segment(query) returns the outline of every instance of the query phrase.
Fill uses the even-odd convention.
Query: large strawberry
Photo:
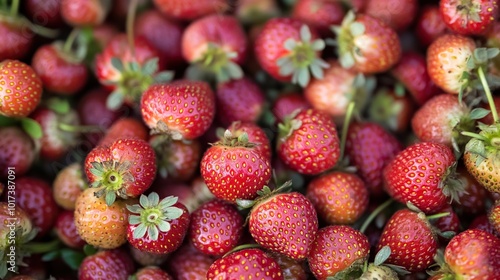
[[[188,140],[196,138],[204,134],[210,126],[215,116],[215,96],[208,83],[199,81],[178,80],[171,83],[154,85],[150,87],[144,92],[141,102],[141,111],[144,122],[156,133],[167,134],[176,140],[184,139]]]
[[[177,18],[183,20],[192,20],[200,17],[206,15],[213,14],[222,13],[227,10],[230,6],[229,5],[228,0],[191,0],[184,1],[172,0],[153,0],[154,3],[158,10],[168,17]]]
[[[485,33],[491,27],[498,17],[498,0],[463,0],[459,1],[453,0],[440,0],[440,11],[443,21],[453,32],[464,35],[480,35]]]
[[[126,252],[119,249],[107,250],[100,251],[95,254],[85,257],[78,269],[78,279],[81,280],[104,279],[109,279],[126,280],[134,272],[134,264],[131,258]]]

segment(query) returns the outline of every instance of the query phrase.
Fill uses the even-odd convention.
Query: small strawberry
[[[323,77],[323,70],[328,67],[327,63],[321,59],[321,53],[325,46],[324,41],[320,39],[316,31],[297,19],[291,18],[274,18],[267,21],[258,35],[254,43],[254,51],[256,58],[263,70],[279,81],[290,82],[298,84],[304,88],[309,83],[311,76],[320,79]]]
[[[93,255],[87,256],[84,258],[78,270],[78,279],[81,280],[106,279],[127,280],[129,276],[134,272],[134,264],[131,258],[123,251],[119,249],[113,250],[102,250]]]
[[[277,153],[284,163],[294,170],[302,174],[313,175],[323,172],[335,166],[340,157],[340,143],[335,124],[327,114],[314,109],[308,109],[297,112],[288,119],[279,124],[279,135],[277,145]]]
[[[258,192],[269,182],[271,175],[270,158],[257,148],[255,143],[249,142],[248,138],[248,134],[244,133],[238,136],[232,135],[231,131],[226,130],[222,139],[214,144],[206,150],[202,158],[200,165],[201,174],[208,188],[217,198],[232,202],[234,202],[238,199],[252,199],[256,197]]]
[[[202,149],[200,141],[196,139],[187,141],[185,140],[174,140],[170,141],[161,135],[155,135],[150,138],[149,142],[156,152],[158,163],[157,162],[159,175],[170,180],[184,182],[190,180],[198,169],[198,168],[202,154]]]
[[[401,31],[407,29],[411,24],[416,17],[419,4],[417,0],[394,1],[380,0],[368,0],[364,9],[363,12],[372,17],[381,20],[396,31]]]
[[[384,72],[388,70],[398,62],[401,56],[401,46],[396,32],[381,21],[368,15],[362,14],[355,15],[352,11],[346,14],[340,27],[334,29],[337,35],[339,60],[342,66],[346,68],[351,68],[365,74],[371,74]]]
[[[332,172],[313,179],[307,186],[306,196],[314,206],[320,218],[328,224],[352,224],[358,220],[364,213],[368,206],[369,195],[368,190],[365,184],[357,175],[344,172]]]
[[[381,88],[376,92],[369,105],[368,110],[369,120],[379,124],[387,130],[394,133],[400,134],[406,132],[410,126],[411,118],[416,109],[416,105],[412,97],[407,94],[403,94],[395,89],[391,88]]]
[[[91,187],[97,187],[101,189],[95,193],[97,197],[104,196],[107,204],[111,205],[117,197],[125,199],[129,197],[137,197],[146,191],[151,185],[156,175],[156,162],[155,153],[152,147],[144,140],[130,138],[132,139],[118,139],[109,146],[99,146],[93,149],[87,156],[85,160],[85,171]]]
[[[2,14],[5,15],[0,20],[0,34],[4,39],[0,47],[0,61],[11,59],[13,60],[24,59],[30,53],[34,40],[35,35],[33,31],[30,27],[30,22],[16,14],[13,16],[8,12],[4,10]]]
[[[235,121],[228,126],[227,130],[229,130],[233,136],[238,137],[246,133],[248,137],[248,141],[257,145],[254,147],[261,152],[265,157],[271,159],[272,157],[272,151],[270,139],[268,137],[265,130],[256,124],[251,122],[247,122]]]
[[[345,225],[335,225],[322,228],[317,232],[314,243],[312,244],[308,258],[309,266],[314,276],[319,280],[325,280],[331,277],[339,277],[343,275],[348,275],[361,272],[363,265],[368,258],[370,247],[367,237],[362,232]]]
[[[202,279],[206,279],[208,271],[214,260],[211,256],[204,254],[200,252],[188,241],[181,247],[170,255],[167,265],[170,273],[175,279],[179,280]]]
[[[57,216],[56,223],[55,221],[54,228],[55,232],[59,239],[67,246],[71,248],[79,249],[83,249],[83,248],[86,243],[80,236],[76,228],[74,216],[74,212],[66,210],[60,212]]]
[[[31,21],[46,27],[53,28],[58,28],[62,27],[63,23],[62,17],[60,11],[61,4],[62,0],[26,0],[24,6],[26,15]]]
[[[331,36],[331,31],[330,26],[340,24],[345,15],[345,10],[340,1],[318,0],[297,0],[294,5],[291,16],[302,21],[318,31],[323,36]]]
[[[103,0],[61,0],[60,11],[62,17],[66,23],[72,26],[77,27],[92,27],[97,26],[103,23],[111,7],[111,1]]]
[[[295,111],[299,109],[308,109],[311,107],[310,105],[301,93],[286,93],[281,94],[275,99],[271,110],[278,123],[283,122],[287,116],[291,114]]]
[[[127,208],[131,213],[128,220],[127,239],[131,245],[140,250],[157,254],[166,254],[177,250],[181,245],[188,230],[190,220],[190,216],[185,206],[177,202],[177,198],[171,196],[164,198],[160,201],[158,194],[152,191],[148,196],[142,195],[139,200],[140,204],[129,205]]]
[[[43,89],[41,80],[32,67],[20,61],[7,59],[0,62],[0,114],[9,117],[25,117],[35,110],[40,103]]]
[[[273,194],[269,197],[261,197],[252,208],[248,221],[250,233],[256,242],[265,248],[277,253],[279,253],[298,260],[306,258],[309,254],[312,242],[313,242],[318,228],[318,220],[316,212],[312,203],[303,195],[296,192],[286,193]]]
[[[110,146],[116,141],[120,139],[138,139],[146,141],[150,140],[149,139],[149,131],[145,125],[139,120],[135,118],[129,117],[125,117],[117,120],[113,122],[111,126],[107,130],[103,138],[99,141],[98,145],[103,146]]]
[[[440,0],[440,12],[444,23],[454,32],[463,35],[482,35],[491,27],[498,17],[498,4],[496,0],[466,0],[462,1],[450,0]]]
[[[160,280],[173,280],[172,276],[170,276],[167,272],[160,268],[155,266],[148,266],[140,269],[133,275],[128,279],[135,280],[153,280],[151,279]]]
[[[34,141],[22,130],[17,127],[12,126],[8,127],[0,127],[0,178],[7,178],[9,174],[9,167],[12,168],[17,176],[25,175],[30,168],[34,161],[37,154]]]
[[[88,187],[85,179],[83,173],[82,165],[79,163],[73,163],[68,165],[59,171],[54,181],[52,186],[54,199],[57,205],[64,209],[69,210],[74,210],[76,200],[82,191]]]
[[[75,225],[80,236],[85,242],[95,247],[106,249],[113,249],[119,247],[127,242],[127,230],[129,213],[125,205],[130,202],[119,200],[108,207],[104,198],[95,196],[95,192],[100,189],[87,188],[78,197],[75,204]]]
[[[208,83],[199,81],[178,80],[171,83],[150,86],[144,93],[141,102],[141,111],[144,122],[156,133],[167,134],[176,140],[184,139],[189,140],[197,138],[204,134],[210,126],[214,118],[215,112],[215,96]]]
[[[191,241],[195,247],[201,252],[208,255],[221,256],[233,249],[239,242],[242,235],[244,221],[242,217],[235,206],[224,201],[215,199],[203,204],[192,213],[189,233]]]
[[[255,248],[245,249],[231,253],[215,261],[210,267],[207,273],[207,280],[241,279],[255,279],[278,280],[283,279],[283,273],[277,262],[263,251]]]
[[[446,32],[447,32],[447,28],[441,16],[438,5],[426,5],[421,9],[420,14],[416,22],[416,34],[418,38],[420,43],[425,47],[429,45],[435,40]]]
[[[152,0],[158,10],[168,17],[171,17],[183,20],[192,20],[206,15],[213,14],[221,14],[229,8],[228,0],[187,0],[183,1],[173,0]]]

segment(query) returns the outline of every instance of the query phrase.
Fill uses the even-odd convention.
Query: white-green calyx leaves
[[[97,198],[105,195],[106,204],[109,206],[115,202],[117,196],[126,199],[128,198],[127,189],[128,186],[136,180],[130,172],[131,162],[104,161],[102,162],[91,162],[92,167],[90,171],[95,177],[92,181],[90,186],[96,188],[102,188],[94,194]]]
[[[158,194],[156,192],[152,192],[147,196],[142,194],[139,200],[139,204],[131,205],[127,205],[127,209],[132,213],[129,216],[129,225],[137,225],[133,232],[133,238],[143,238],[147,235],[149,239],[154,241],[158,239],[160,233],[166,233],[171,230],[171,226],[170,222],[181,217],[183,213],[183,209],[173,206],[178,202],[178,197],[170,196],[166,197],[160,201]]]
[[[244,75],[243,71],[241,68],[234,60],[238,58],[238,52],[231,52],[218,45],[213,43],[209,43],[206,50],[198,60],[194,61],[196,66],[202,71],[213,76],[217,82],[225,82],[230,80],[234,80],[241,79]]]

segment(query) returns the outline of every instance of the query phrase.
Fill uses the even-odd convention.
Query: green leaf
[[[159,233],[158,228],[154,225],[150,225],[149,227],[148,225],[148,230],[147,230],[149,238],[154,241],[156,241],[158,239]]]
[[[240,66],[234,62],[230,61],[229,61],[226,66],[226,68],[228,72],[231,79],[236,79],[234,80],[240,79],[242,78],[244,74]]]
[[[136,204],[132,205],[127,205],[126,208],[132,213],[136,214],[140,214],[143,210],[143,209],[140,205]]]
[[[70,268],[77,271],[81,264],[85,257],[86,256],[82,253],[74,250],[68,249],[62,249],[61,252],[61,256],[63,260]]]
[[[486,116],[490,113],[490,110],[488,110],[483,108],[477,107],[479,108],[474,108],[470,113],[470,118],[474,120],[480,119]]]
[[[497,54],[500,54],[500,50],[497,48],[488,48],[487,51],[487,55],[488,59],[491,59],[499,55]]]
[[[105,197],[105,201],[108,206],[110,206],[115,202],[116,198],[116,193],[113,191],[107,191]]]
[[[158,71],[158,61],[159,61],[158,57],[153,57],[155,58],[150,59],[143,64],[142,70],[143,74],[148,75],[152,75]]]
[[[383,246],[375,256],[374,260],[374,264],[377,266],[378,266],[384,263],[389,257],[391,253],[391,248],[388,246]]]
[[[97,251],[97,249],[91,245],[87,244],[83,247],[83,251],[87,257],[88,256],[95,254]]]
[[[56,259],[60,255],[60,251],[58,250],[54,251],[52,251],[47,253],[42,256],[41,260],[45,262],[48,262]]]
[[[488,58],[488,53],[486,49],[487,48],[476,48],[474,51],[474,57],[477,63],[478,62],[480,64],[487,62]]]
[[[177,207],[169,207],[164,210],[164,215],[168,218],[166,219],[172,220],[176,219],[182,216],[183,212],[184,214],[183,210]]]
[[[115,57],[111,58],[111,65],[117,70],[121,72],[124,71],[124,67],[123,63],[119,58]]]
[[[21,121],[21,125],[23,129],[28,135],[34,139],[39,139],[43,136],[43,132],[41,127],[39,123],[32,119],[28,118],[22,118]]]
[[[171,226],[169,222],[163,220],[159,220],[157,225],[159,230],[164,233],[170,231],[171,227]]]
[[[132,225],[138,225],[141,221],[141,217],[137,215],[129,215],[129,224]]]
[[[359,22],[352,22],[354,23],[350,24],[349,28],[351,35],[355,37],[361,35],[365,33],[365,28],[364,24],[363,24]]]
[[[134,239],[138,239],[144,237],[147,231],[147,227],[146,225],[141,223],[133,230],[133,237]]]
[[[289,51],[293,51],[297,45],[297,44],[295,40],[291,38],[290,38],[286,40],[284,44],[284,48]]]
[[[172,71],[164,71],[157,73],[154,77],[155,84],[156,83],[163,83],[171,81],[174,77],[174,72]]]
[[[159,202],[159,196],[156,192],[152,192],[148,195],[148,199],[151,206],[157,206]]]
[[[13,118],[8,117],[1,115],[0,116],[0,127],[4,127],[13,125],[17,123],[17,120]]]
[[[316,39],[318,40],[314,40],[311,44],[311,49],[315,51],[320,51],[324,49],[326,45],[324,40],[320,39]]]
[[[150,208],[150,206],[151,206],[147,196],[143,194],[142,193],[139,199],[139,202],[141,206],[145,209]]]
[[[301,26],[300,33],[300,37],[302,42],[310,42],[312,37],[312,35],[308,26],[304,24],[304,25]]]
[[[355,62],[355,60],[353,56],[350,52],[349,52],[342,54],[340,57],[340,64],[345,68],[350,68],[354,66]]]
[[[309,84],[310,78],[310,74],[307,68],[303,67],[298,69],[298,81],[297,81],[300,86],[305,87]]]
[[[47,107],[55,112],[59,114],[65,114],[69,112],[71,108],[69,103],[68,100],[60,98],[52,98],[47,101]]]
[[[162,199],[159,204],[160,209],[166,209],[171,206],[178,202],[178,197],[173,196],[169,196]]]

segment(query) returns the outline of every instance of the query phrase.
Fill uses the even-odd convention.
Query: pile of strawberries
[[[500,11],[496,0],[48,0],[2,0],[0,6],[0,279],[177,279],[181,280],[284,279],[433,279],[500,280],[500,95],[496,95],[500,81]]]

